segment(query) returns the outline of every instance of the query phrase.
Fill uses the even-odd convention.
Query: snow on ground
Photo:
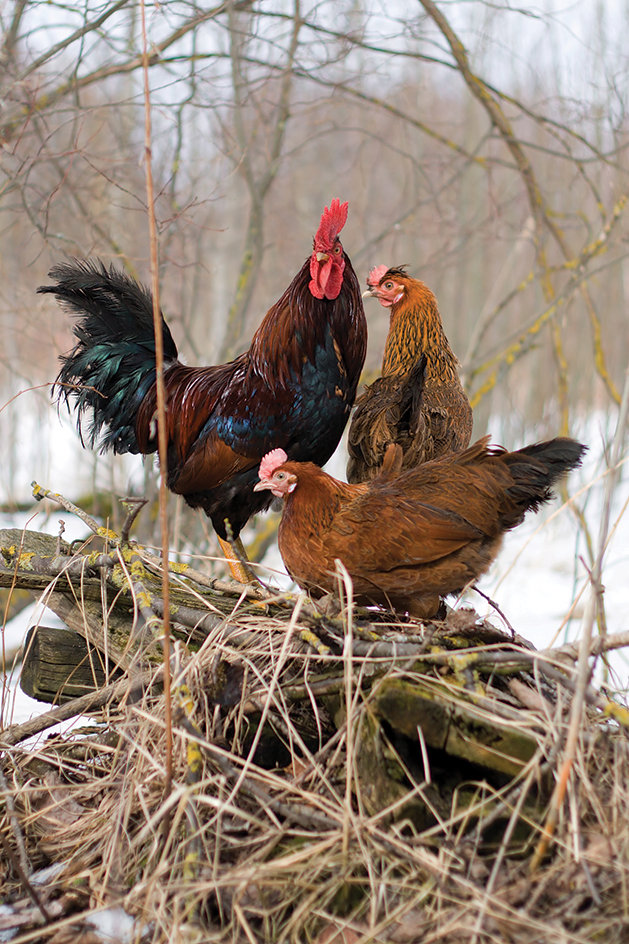
[[[22,528],[54,534],[58,533],[60,519],[65,523],[64,539],[70,541],[86,537],[89,532],[84,523],[74,516],[64,512],[47,514],[43,505],[40,510],[36,508],[29,512],[19,512],[12,514],[0,514],[0,529]],[[5,679],[0,676],[1,689],[0,694],[0,714],[1,728],[13,723],[22,723],[43,712],[50,710],[51,706],[30,698],[19,687],[19,668]],[[34,601],[29,604],[7,623],[2,634],[2,650],[9,660],[23,642],[30,627],[41,624],[53,627],[61,627],[65,625],[51,610]],[[85,723],[85,719],[75,719],[74,722],[66,722],[47,730],[43,736],[47,736],[52,732],[65,732],[72,724]]]

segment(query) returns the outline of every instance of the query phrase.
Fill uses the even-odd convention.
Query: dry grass
[[[527,659],[527,648],[504,641],[477,645],[461,671],[460,636],[465,619],[456,615],[429,639],[428,656],[421,656],[423,628],[416,624],[375,624],[367,630],[349,609],[344,618],[344,642],[335,636],[340,622],[330,622],[317,652],[303,640],[314,625],[300,613],[301,599],[273,615],[238,612],[212,630],[196,653],[176,643],[173,667],[173,785],[165,797],[165,698],[154,686],[145,685],[138,700],[126,696],[94,711],[94,726],[24,746],[25,728],[6,729],[3,762],[2,835],[30,879],[21,878],[16,863],[2,856],[3,897],[23,919],[16,941],[90,940],[84,920],[88,912],[118,903],[137,919],[135,940],[243,942],[467,942],[623,942],[629,937],[629,755],[625,730],[607,718],[609,702],[590,689],[567,796],[549,854],[533,874],[529,867],[561,758],[570,711],[571,690],[548,679],[550,662],[538,661],[514,681],[496,674],[507,651]],[[422,733],[406,755],[374,706],[384,683],[393,680],[439,684],[456,706],[473,701],[486,718],[532,735],[537,749],[515,778],[499,777],[428,749]],[[417,645],[417,654],[392,657],[393,641],[407,638]],[[370,771],[386,769],[389,797],[377,792]],[[57,863],[56,875],[37,885],[37,870]],[[388,647],[389,657],[372,657]]]

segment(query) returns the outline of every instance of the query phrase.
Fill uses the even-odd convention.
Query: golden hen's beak
[[[369,288],[364,292],[363,291],[362,295],[363,298],[368,297],[378,297],[377,292],[377,288],[378,287],[374,286]]]

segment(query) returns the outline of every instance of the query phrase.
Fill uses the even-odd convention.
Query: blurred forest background
[[[244,350],[260,320],[307,257],[322,209],[334,196],[350,202],[350,215],[342,240],[362,282],[373,265],[405,263],[434,290],[475,411],[475,436],[488,432],[507,445],[566,432],[582,434],[588,417],[599,416],[601,430],[619,402],[628,358],[629,236],[626,212],[629,182],[628,6],[620,0],[581,0],[568,5],[546,0],[510,8],[509,0],[267,0],[206,3],[146,3],[162,306],[182,354],[189,363],[214,364]],[[34,294],[51,265],[67,256],[100,256],[150,284],[145,178],[141,19],[137,0],[73,3],[3,0],[0,60],[0,313],[3,343],[0,352],[0,484],[4,507],[29,499],[31,477],[76,500],[89,490],[154,490],[153,463],[138,477],[139,464],[84,454],[88,478],[78,476],[77,434],[62,430],[49,397],[59,355],[72,345],[69,320],[51,299]],[[370,346],[365,379],[376,376],[388,325],[387,310],[368,300]],[[175,545],[182,532],[200,547],[212,528],[172,499]]]

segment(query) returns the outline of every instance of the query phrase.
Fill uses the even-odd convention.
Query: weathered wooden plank
[[[20,683],[22,690],[31,697],[50,704],[60,704],[98,689],[121,676],[122,672],[110,663],[106,674],[104,657],[96,647],[89,645],[83,637],[72,630],[40,626],[31,626],[26,637]]]
[[[417,727],[421,728],[427,746],[444,750],[451,755],[511,776],[518,774],[534,754],[538,743],[533,733],[517,727],[474,707],[472,694],[462,690],[459,700],[436,683],[415,678],[412,682],[400,679],[390,679],[383,682],[374,701],[378,715],[394,729],[412,740],[417,740]]]

